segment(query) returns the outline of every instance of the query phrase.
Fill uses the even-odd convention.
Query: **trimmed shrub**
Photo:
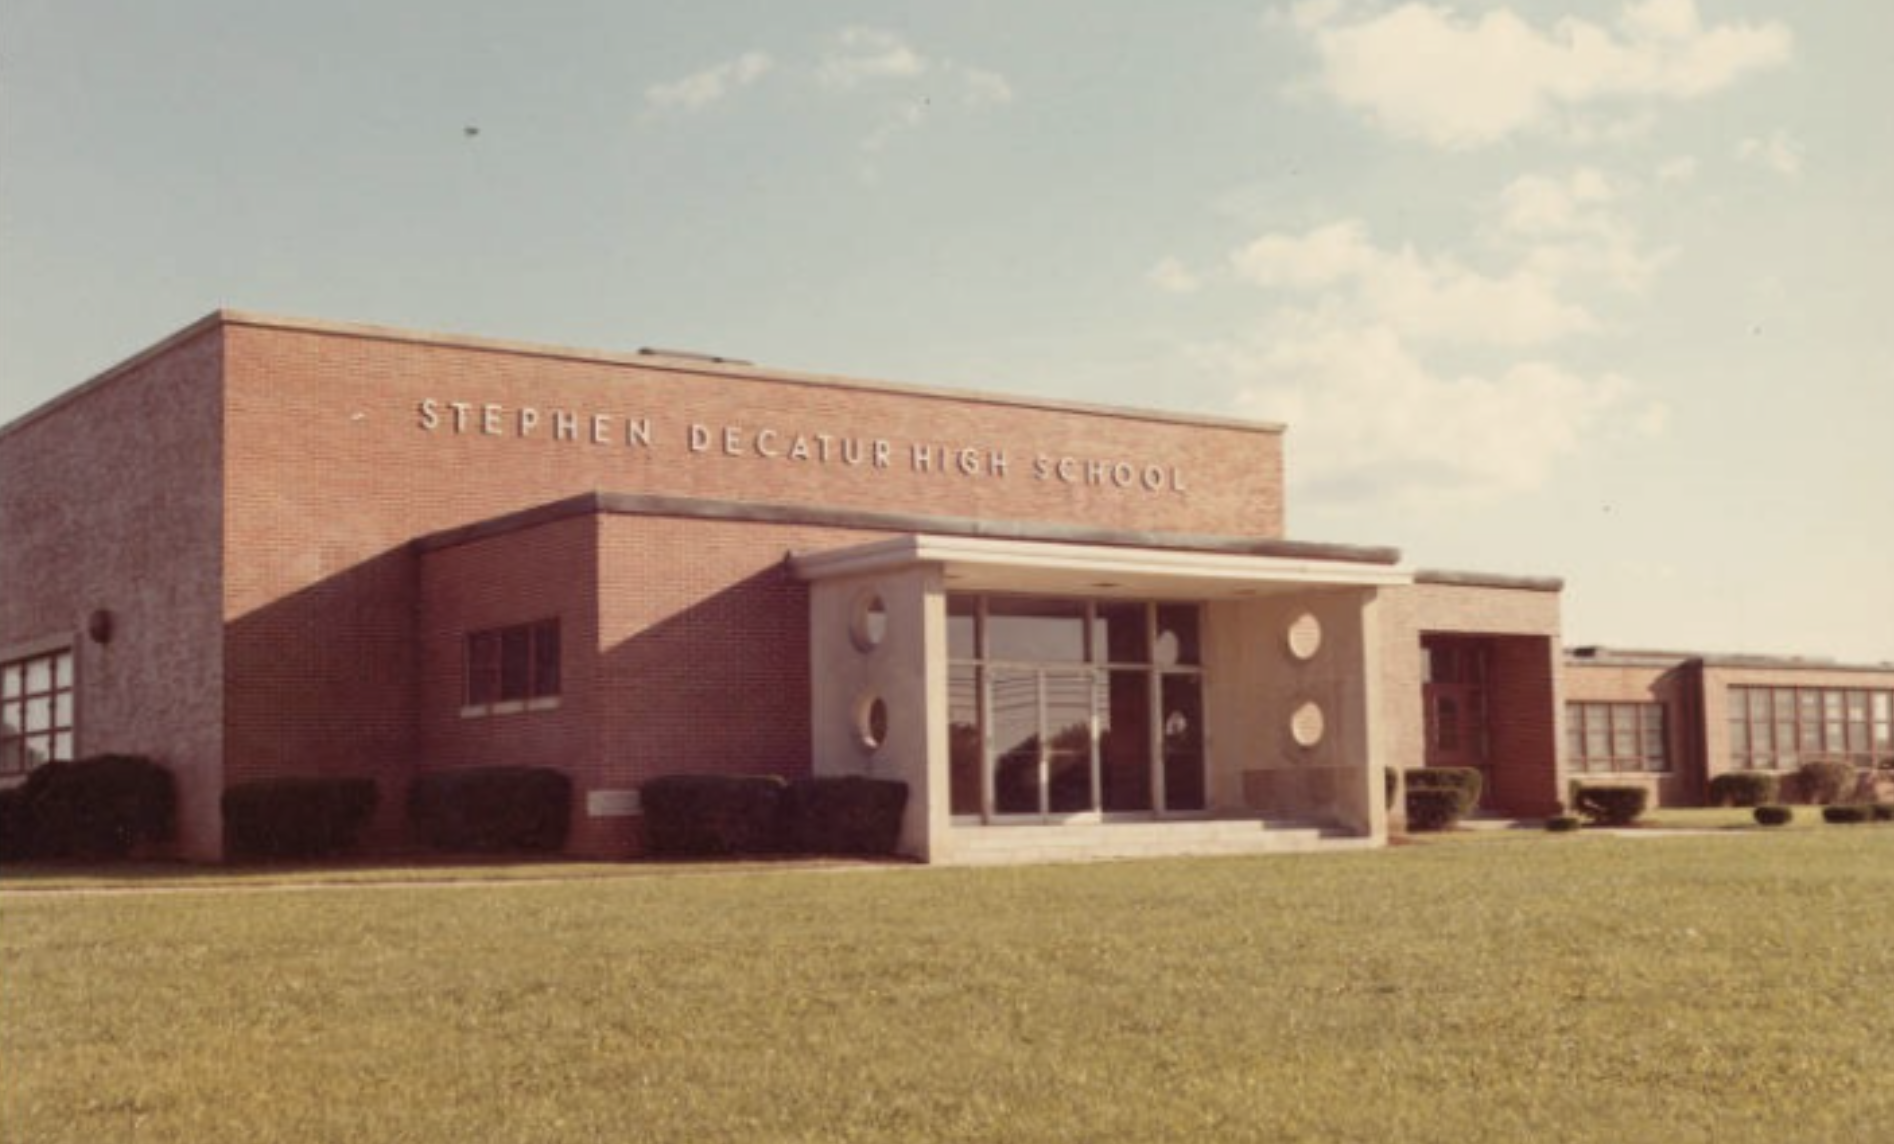
[[[0,789],[0,861],[19,861],[30,856],[27,834],[29,823],[21,788]]]
[[[226,789],[222,795],[225,847],[232,857],[268,860],[316,858],[343,852],[356,845],[378,802],[378,787],[373,779],[354,777],[294,776],[239,783]]]
[[[1574,793],[1574,809],[1595,825],[1610,827],[1618,827],[1632,825],[1647,810],[1650,794],[1649,788],[1639,785],[1591,785],[1581,784]]]
[[[1873,808],[1866,804],[1847,803],[1826,805],[1821,809],[1824,822],[1832,824],[1854,824],[1870,822],[1873,818]]]
[[[1768,772],[1731,772],[1715,776],[1709,783],[1708,798],[1710,805],[1722,807],[1759,807],[1777,802],[1780,784],[1776,775]]]
[[[909,793],[906,782],[849,776],[805,778],[794,781],[785,790],[782,803],[785,845],[790,851],[819,854],[894,854]]]
[[[689,775],[662,776],[641,786],[646,846],[653,855],[672,857],[773,853],[781,850],[783,798],[787,783],[777,776]]]
[[[1877,803],[1870,806],[1873,820],[1877,822],[1894,822],[1894,804],[1882,803]]]
[[[1385,804],[1386,809],[1390,810],[1394,808],[1399,790],[1399,778],[1395,769],[1391,767],[1383,767],[1384,782]]]
[[[1406,797],[1407,822],[1409,830],[1416,832],[1444,831],[1456,825],[1462,816],[1462,792],[1448,788],[1423,788],[1409,788]]]
[[[1547,819],[1545,825],[1547,831],[1557,833],[1577,831],[1581,825],[1581,821],[1577,816],[1561,814]]]
[[[1794,812],[1789,806],[1770,804],[1757,806],[1752,813],[1757,824],[1767,827],[1774,827],[1787,825],[1793,820]]]
[[[1472,812],[1478,804],[1483,789],[1483,776],[1477,769],[1462,767],[1424,767],[1405,769],[1404,776],[1409,797],[1409,813],[1412,817],[1412,796],[1416,790],[1444,790],[1453,792],[1457,809],[1454,815],[1456,819]]]
[[[565,846],[571,818],[572,782],[568,774],[548,767],[495,766],[436,772],[419,776],[410,787],[407,802],[408,819],[419,841],[438,850],[488,852],[513,851],[559,851]]]
[[[105,755],[72,762],[48,762],[34,769],[15,792],[8,831],[18,830],[19,844],[7,843],[6,850],[24,858],[125,858],[137,846],[168,841],[174,834],[176,803],[174,779],[166,769],[141,756]]]
[[[1852,796],[1858,781],[1855,768],[1851,764],[1835,761],[1817,760],[1801,764],[1796,773],[1796,786],[1802,801],[1816,805],[1830,805]]]

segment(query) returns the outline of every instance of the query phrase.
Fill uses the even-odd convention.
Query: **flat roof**
[[[1894,661],[1875,664],[1847,663],[1830,657],[1740,653],[1729,653],[1657,649],[1616,648],[1599,645],[1586,645],[1565,648],[1566,663],[1575,665],[1673,667],[1694,663],[1716,668],[1894,673]]]
[[[0,436],[36,420],[83,393],[104,384],[143,363],[216,328],[226,326],[276,330],[407,344],[437,346],[542,359],[627,365],[667,373],[909,396],[925,399],[1026,408],[1272,434],[1285,433],[1285,425],[1279,422],[1004,393],[980,389],[931,386],[758,366],[742,360],[688,352],[659,350],[609,351],[489,337],[416,330],[372,324],[313,319],[226,308],[214,312],[121,361],[0,428]]]

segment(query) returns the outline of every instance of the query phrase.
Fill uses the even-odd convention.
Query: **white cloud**
[[[646,88],[645,97],[648,107],[657,110],[694,111],[715,103],[737,90],[749,86],[771,70],[774,62],[767,53],[753,51],[668,83],[656,84]]]
[[[1147,281],[1165,293],[1185,294],[1197,292],[1202,284],[1198,276],[1187,268],[1180,260],[1173,256],[1167,256],[1154,265],[1146,274]]]
[[[1344,220],[1298,235],[1268,234],[1233,252],[1229,261],[1238,277],[1255,285],[1320,296],[1326,308],[1413,338],[1491,346],[1532,346],[1596,328],[1596,321],[1586,309],[1561,299],[1555,280],[1524,265],[1499,277],[1482,274],[1449,257],[1425,257],[1409,246],[1387,251],[1373,245],[1360,221]]]
[[[1239,408],[1248,415],[1288,422],[1297,476],[1308,494],[1335,501],[1392,498],[1413,506],[1481,499],[1529,490],[1542,484],[1561,460],[1579,451],[1588,439],[1617,424],[1662,431],[1647,408],[1638,408],[1630,381],[1612,373],[1584,376],[1543,361],[1523,361],[1486,374],[1441,375],[1417,360],[1398,331],[1386,325],[1361,326],[1321,313],[1282,311],[1250,338],[1198,347],[1193,353],[1201,365],[1237,381]]]
[[[876,125],[860,140],[863,152],[882,152],[897,137],[915,131],[928,121],[938,101],[952,101],[976,111],[1008,104],[1015,98],[1010,82],[1000,73],[924,55],[897,32],[854,25],[839,31],[814,70],[818,84],[832,93],[883,101]],[[870,167],[864,174],[873,179],[877,173]]]
[[[1010,103],[1014,97],[1013,89],[1006,79],[997,73],[954,65],[949,65],[960,75],[963,85],[962,99],[968,106],[975,107],[995,106]]]
[[[1656,177],[1659,186],[1668,187],[1679,186],[1693,181],[1699,169],[1699,161],[1693,156],[1677,156],[1663,162],[1657,169]]]
[[[1501,234],[1513,244],[1525,270],[1542,279],[1563,284],[1592,280],[1631,294],[1642,291],[1675,253],[1670,250],[1647,251],[1619,206],[1633,192],[1630,183],[1589,167],[1582,167],[1563,177],[1535,174],[1517,177],[1499,194],[1498,225]]]
[[[1802,159],[1800,146],[1784,132],[1778,130],[1765,137],[1751,137],[1743,139],[1737,146],[1736,153],[1740,159],[1761,165],[1789,178],[1799,177],[1802,169]]]
[[[825,55],[817,69],[817,77],[823,85],[834,90],[851,90],[871,81],[917,77],[929,71],[930,62],[918,53],[896,32],[851,25],[837,34],[835,48]]]
[[[1567,17],[1541,29],[1503,6],[1466,18],[1450,7],[1411,1],[1389,11],[1358,15],[1335,3],[1306,3],[1293,8],[1286,22],[1309,39],[1319,60],[1318,89],[1392,133],[1454,150],[1486,146],[1526,130],[1557,127],[1589,139],[1645,129],[1636,115],[1604,129],[1574,113],[1608,100],[1696,99],[1725,87],[1749,73],[1783,65],[1794,50],[1792,33],[1780,22],[1703,25],[1692,0],[1647,0],[1622,7],[1615,28]]]

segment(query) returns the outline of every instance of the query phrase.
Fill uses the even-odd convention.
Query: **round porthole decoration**
[[[858,744],[864,751],[872,753],[880,748],[886,741],[889,729],[889,719],[886,702],[880,697],[871,693],[861,697],[855,708],[855,732]]]
[[[872,651],[881,644],[886,635],[888,623],[888,610],[880,594],[872,589],[866,589],[856,596],[850,619],[850,636],[857,649],[865,653]]]
[[[1287,645],[1292,656],[1299,661],[1310,661],[1319,652],[1322,641],[1322,630],[1320,622],[1312,613],[1304,612],[1295,618],[1287,628]]]
[[[1319,705],[1313,701],[1305,701],[1292,714],[1290,722],[1291,736],[1298,745],[1306,749],[1316,747],[1325,735],[1325,716]]]

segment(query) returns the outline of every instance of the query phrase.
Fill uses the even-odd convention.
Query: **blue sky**
[[[1565,576],[1567,641],[1894,659],[1894,154],[1893,4],[1664,0],[1624,3],[916,3],[359,2],[7,0],[0,8],[0,423],[218,306],[607,348],[689,347],[791,368],[1288,421],[1293,537],[1401,546],[1413,565]]]

